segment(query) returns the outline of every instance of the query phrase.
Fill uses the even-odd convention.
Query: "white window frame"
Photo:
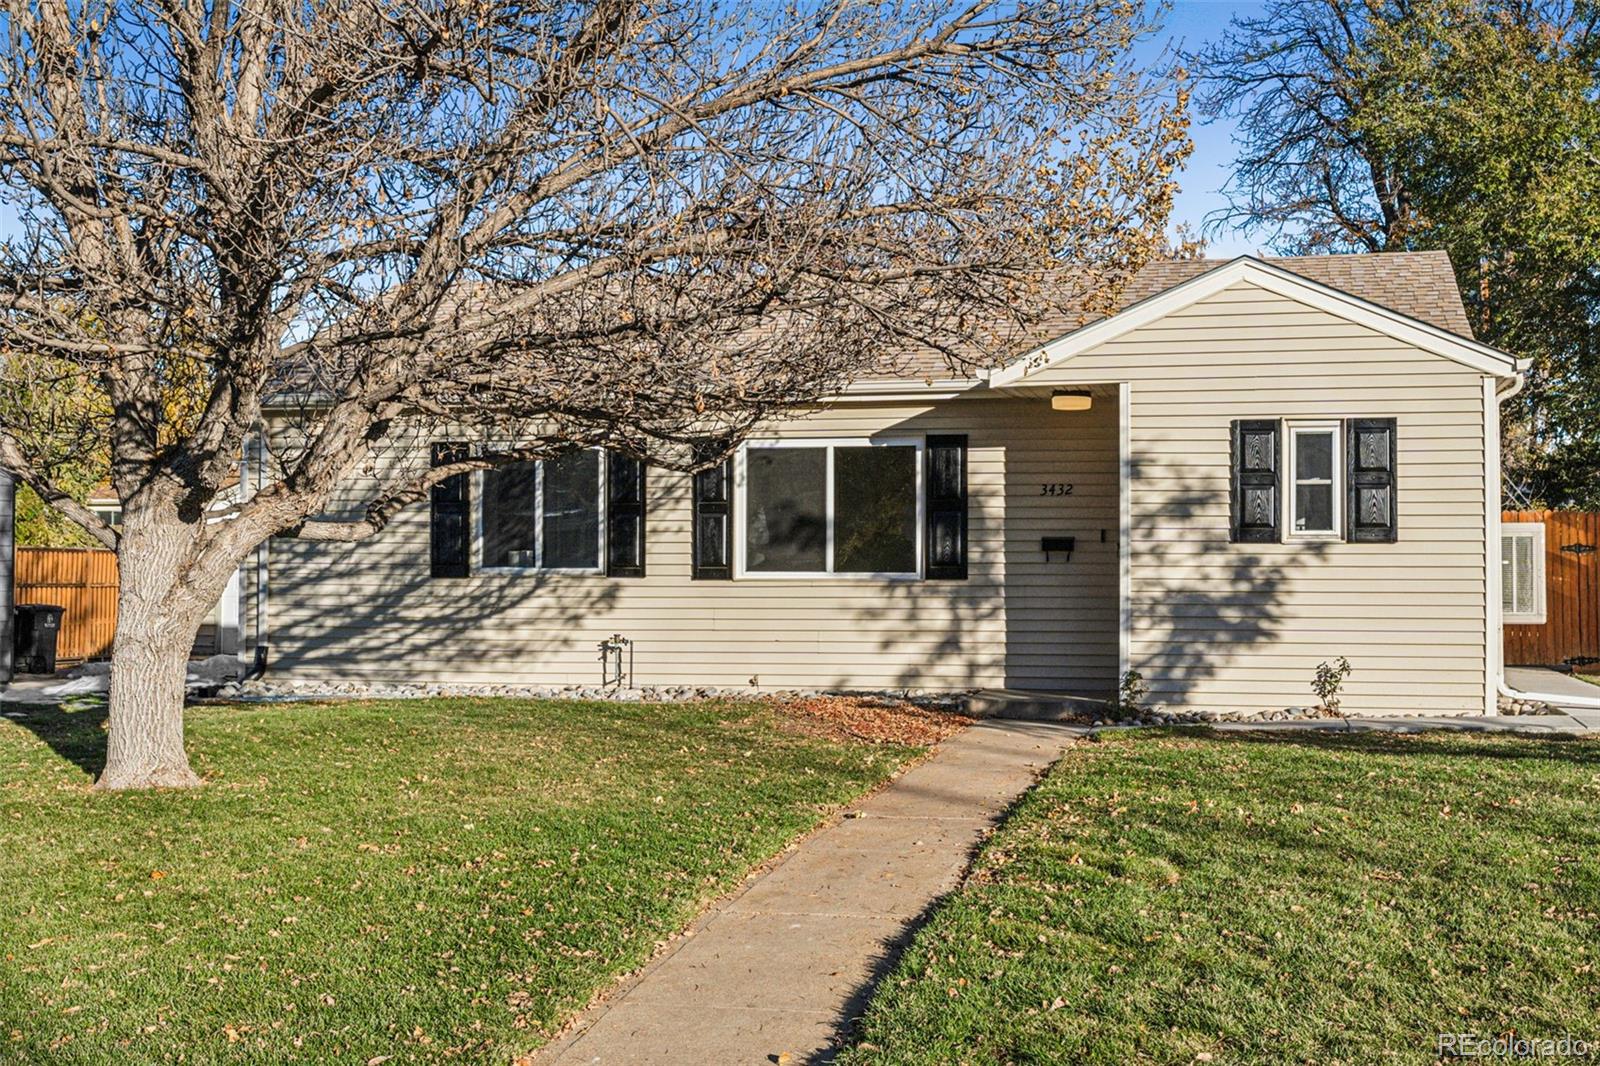
[[[1512,559],[1511,573],[1515,574],[1514,555],[1508,555],[1504,539],[1515,537],[1525,537],[1533,541],[1532,556],[1535,570],[1534,611],[1520,612],[1502,607],[1502,621],[1509,624],[1530,625],[1546,624],[1547,610],[1546,530],[1543,522],[1502,522],[1500,531],[1502,560]],[[1500,602],[1504,603],[1504,579],[1506,568],[1503,562],[1498,579]]]
[[[558,575],[594,575],[604,573],[607,526],[608,464],[604,449],[594,448],[589,450],[598,453],[598,522],[597,565],[593,567],[491,566],[484,564],[484,537],[486,506],[485,482],[488,470],[480,470],[475,473],[473,488],[476,499],[473,509],[475,518],[473,534],[473,567],[475,571],[487,573]],[[536,462],[534,501],[535,547],[536,559],[542,564],[544,557],[544,494],[545,466],[542,460]]]
[[[1282,518],[1284,541],[1340,541],[1344,540],[1343,515],[1345,487],[1343,427],[1342,419],[1320,419],[1316,420],[1286,420],[1282,423],[1285,443],[1284,454]],[[1328,530],[1295,530],[1295,515],[1298,485],[1302,483],[1297,477],[1296,437],[1303,433],[1331,434],[1331,510],[1332,528]],[[1306,479],[1305,484],[1323,484],[1322,479]]]
[[[734,573],[735,580],[910,581],[922,580],[925,569],[925,437],[815,438],[790,437],[746,441],[735,454],[733,503]],[[917,567],[912,572],[835,572],[834,453],[838,447],[892,447],[914,447],[916,512],[914,539]],[[747,454],[751,449],[808,448],[825,450],[825,520],[826,524],[825,571],[750,571],[746,570],[747,518]]]

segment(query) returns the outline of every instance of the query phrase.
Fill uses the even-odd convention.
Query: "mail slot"
[[[1064,555],[1068,562],[1075,547],[1075,536],[1046,536],[1041,538],[1041,549],[1045,555],[1046,561],[1050,561],[1053,554]]]

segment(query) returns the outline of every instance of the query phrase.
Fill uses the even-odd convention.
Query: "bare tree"
[[[1376,73],[1371,67],[1373,24],[1405,18],[1412,0],[1377,0],[1356,5],[1343,0],[1274,0],[1262,15],[1233,17],[1227,33],[1188,58],[1202,75],[1201,113],[1237,118],[1240,150],[1225,191],[1230,203],[1206,220],[1208,233],[1236,228],[1268,234],[1275,243],[1291,253],[1382,251],[1401,243],[1413,220],[1413,208],[1402,168],[1366,136],[1357,120]]]
[[[181,738],[184,659],[197,626],[247,552],[271,535],[347,540],[371,536],[444,477],[496,462],[597,444],[680,470],[704,460],[697,441],[727,449],[762,418],[823,397],[916,344],[935,344],[957,368],[996,359],[1011,333],[1061,304],[1097,306],[1160,244],[1176,167],[1188,149],[1181,78],[1132,68],[1129,46],[1145,28],[1139,6],[1114,0],[1023,3],[835,0],[782,6],[573,0],[7,0],[7,55],[0,62],[0,175],[23,234],[6,247],[0,332],[9,373],[0,375],[0,461],[119,555],[121,575],[104,788],[194,785]],[[266,490],[224,509],[215,503],[269,399],[296,395],[304,412]],[[106,439],[124,523],[109,529],[52,483],[52,461],[77,434]],[[421,417],[521,441],[517,450],[437,466],[377,461]],[[33,423],[10,356],[20,353],[57,388],[102,394],[77,428]],[[388,472],[355,517],[322,520],[338,488],[379,467]]]

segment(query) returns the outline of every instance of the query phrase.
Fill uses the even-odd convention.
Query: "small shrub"
[[[1337,711],[1340,703],[1339,693],[1344,681],[1352,672],[1352,666],[1345,657],[1340,656],[1333,663],[1323,662],[1318,665],[1311,687],[1319,699],[1319,706],[1329,711]]]
[[[1139,671],[1130,669],[1123,674],[1119,682],[1117,697],[1107,703],[1108,714],[1115,720],[1137,717],[1141,713],[1143,702],[1150,690]]]

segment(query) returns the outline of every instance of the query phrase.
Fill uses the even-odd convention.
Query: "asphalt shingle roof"
[[[1470,339],[1474,338],[1448,255],[1441,251],[1287,257],[1262,257],[1263,261],[1311,280]],[[1229,262],[1222,258],[1155,262],[1143,268],[1121,297],[1122,308]]]
[[[1259,257],[1265,262],[1313,281],[1461,336],[1474,339],[1449,258],[1441,251],[1290,257]],[[1118,297],[1117,312],[1234,260],[1218,259],[1160,260],[1143,266]],[[1067,306],[1017,339],[1008,358],[1020,356],[1032,349],[1065,336],[1099,319]],[[870,376],[872,380],[945,379],[955,376],[941,355],[930,349],[899,353],[891,370]]]

